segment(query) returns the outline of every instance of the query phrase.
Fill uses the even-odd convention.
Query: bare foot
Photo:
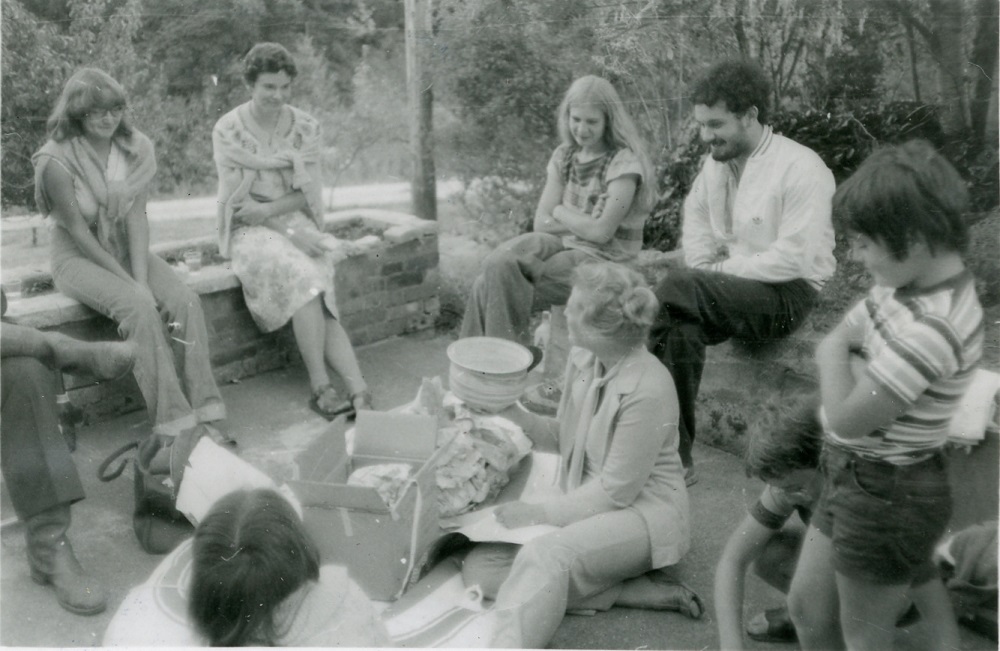
[[[693,619],[699,619],[704,611],[704,607],[699,596],[682,583],[670,583],[651,580],[647,574],[624,581],[622,592],[614,604],[618,606],[641,609],[677,611]]]

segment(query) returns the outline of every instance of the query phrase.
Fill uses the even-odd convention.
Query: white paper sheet
[[[538,525],[509,529],[498,523],[493,514],[494,510],[504,502],[519,500],[529,503],[539,503],[560,492],[558,481],[560,469],[560,457],[554,454],[534,452],[532,456],[532,461],[529,473],[523,481],[511,485],[502,492],[497,504],[441,521],[441,527],[464,535],[473,541],[484,542],[508,542],[518,544],[523,544],[537,537],[558,530],[555,525]]]
[[[279,486],[267,475],[229,451],[215,443],[207,437],[203,437],[191,453],[178,494],[176,506],[192,523],[197,524],[218,499],[235,490],[250,490],[260,488],[274,489],[288,499],[300,516],[303,510],[294,495],[286,486]]]

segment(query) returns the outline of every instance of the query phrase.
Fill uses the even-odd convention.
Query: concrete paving
[[[49,589],[34,585],[28,574],[20,525],[4,528],[0,540],[0,646],[86,647],[100,645],[105,627],[130,588],[146,579],[161,558],[143,553],[131,531],[132,488],[129,473],[111,484],[98,483],[95,472],[100,461],[123,442],[142,435],[150,428],[143,411],[81,430],[75,457],[89,497],[74,507],[74,524],[69,535],[84,567],[103,578],[111,594],[108,612],[92,617],[77,617],[59,608]],[[618,609],[591,617],[567,616],[551,644],[555,648],[658,649],[718,649],[718,638],[713,617],[712,584],[715,563],[730,532],[760,490],[759,482],[745,478],[739,459],[721,451],[699,445],[695,452],[700,482],[690,489],[694,525],[692,550],[677,568],[678,576],[701,596],[709,610],[701,620],[693,621],[678,614]],[[222,387],[230,414],[229,429],[240,440],[243,457],[267,471],[293,456],[325,422],[306,407],[308,388],[304,370],[295,366]],[[375,393],[378,407],[391,408],[413,398],[422,377],[447,376],[446,346],[452,341],[448,336],[427,333],[389,340],[359,349],[359,360]],[[749,580],[747,612],[751,614],[780,603],[780,595],[759,581]],[[995,643],[963,630],[962,649],[996,649]],[[900,648],[914,648],[912,642],[921,638],[920,623],[897,635]],[[751,644],[752,649],[788,649],[792,646]]]

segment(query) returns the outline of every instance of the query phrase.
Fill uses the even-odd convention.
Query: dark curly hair
[[[768,124],[770,116],[771,83],[762,70],[756,65],[746,61],[726,61],[713,66],[692,84],[690,96],[692,103],[711,107],[721,101],[725,103],[727,110],[740,116],[752,107],[757,107],[757,119],[762,124]]]
[[[823,434],[818,414],[820,403],[818,396],[812,395],[798,398],[770,412],[765,412],[764,417],[754,424],[750,430],[744,460],[745,469],[748,476],[757,477],[767,482],[782,478],[795,470],[818,468]]]
[[[912,140],[900,145],[881,148],[869,156],[851,177],[838,187],[833,199],[833,215],[838,224],[850,232],[864,235],[886,247],[896,260],[906,260],[911,244],[923,240],[933,254],[938,248],[964,253],[969,243],[968,226],[964,216],[969,204],[968,189],[956,169],[925,140]]]
[[[286,72],[290,78],[294,79],[297,74],[297,68],[293,58],[286,48],[278,43],[262,42],[253,46],[243,59],[243,75],[247,84],[254,85],[260,74]]]

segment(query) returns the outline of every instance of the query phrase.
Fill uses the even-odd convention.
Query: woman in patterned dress
[[[312,393],[310,407],[327,418],[372,406],[369,392],[350,341],[337,316],[333,271],[337,251],[325,245],[331,238],[324,234],[321,174],[321,129],[317,119],[287,103],[297,68],[286,48],[274,43],[258,43],[244,58],[244,78],[251,91],[251,99],[223,116],[213,129],[213,148],[219,179],[219,223],[220,253],[232,258],[233,268],[241,282],[247,304],[259,328],[269,333],[291,320],[295,338],[309,376]],[[342,400],[330,383],[328,364],[344,380],[350,399]]]

